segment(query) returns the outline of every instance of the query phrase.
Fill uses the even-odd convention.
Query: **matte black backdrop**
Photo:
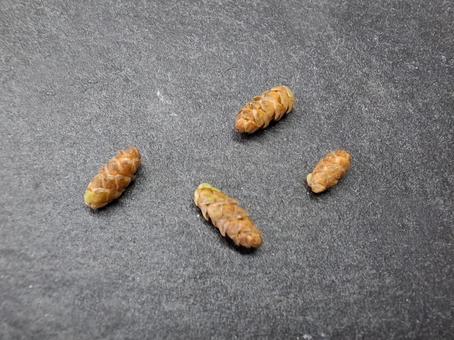
[[[31,338],[241,338],[245,337],[317,339],[360,338],[453,338],[454,104],[454,7],[453,1],[326,1],[122,1],[49,1],[1,0],[0,5],[0,180],[0,339]],[[265,245],[252,255],[238,252],[203,220],[192,202],[193,191],[201,181],[208,181],[240,200],[264,232]],[[116,204],[94,214],[82,204],[83,190],[101,165],[129,144],[141,148],[144,163],[136,182]],[[293,113],[267,131],[250,138],[240,138],[232,131],[236,111],[255,95],[281,82],[294,89],[298,102]],[[325,152],[342,146],[352,152],[353,170],[337,188],[319,197],[309,195],[303,182],[306,175]]]

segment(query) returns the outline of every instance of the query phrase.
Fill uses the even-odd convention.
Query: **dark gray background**
[[[453,317],[454,125],[454,2],[448,1],[237,1],[150,2],[0,0],[0,165],[0,338],[73,339],[212,338],[386,339],[397,338],[446,339],[454,337]],[[240,253],[203,220],[191,201],[195,187],[206,180],[240,200],[263,231],[265,243],[256,253]],[[83,205],[83,191],[102,163],[130,144],[139,147],[144,157],[136,182],[118,202],[94,214]],[[281,82],[293,88],[298,101],[295,110],[287,118],[265,131],[247,139],[233,133],[235,113],[252,97]],[[307,193],[304,177],[327,151],[342,147],[353,153],[353,168],[345,180],[331,191],[318,197]]]

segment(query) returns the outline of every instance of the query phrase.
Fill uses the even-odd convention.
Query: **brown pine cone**
[[[280,120],[285,114],[293,110],[295,99],[293,92],[286,86],[277,86],[265,92],[260,96],[254,97],[253,100],[243,107],[237,115],[235,127],[238,132],[245,133],[252,133],[260,129],[266,128],[271,122]]]
[[[141,162],[141,156],[139,150],[136,148],[131,148],[124,151],[120,151],[115,157],[111,159],[107,165],[102,167],[98,173],[89,184],[84,195],[84,201],[90,208],[95,209],[103,207],[114,200],[121,196],[121,195],[134,178],[134,175],[140,166]]]
[[[202,183],[196,190],[194,194],[194,199],[195,203],[200,209],[204,218],[218,228],[222,236],[228,236],[237,246],[241,246],[247,248],[257,248],[261,246],[262,242],[262,234],[251,219],[246,211],[240,207],[238,202],[216,188],[206,183]]]
[[[340,179],[342,179],[348,172],[351,166],[352,157],[346,150],[337,150],[326,155],[316,166],[312,173],[307,175],[307,182],[313,192],[318,193],[322,192],[336,185]]]

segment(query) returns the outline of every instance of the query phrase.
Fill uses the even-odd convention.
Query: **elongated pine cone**
[[[316,166],[313,172],[307,175],[307,182],[313,192],[318,193],[322,192],[336,185],[340,179],[342,179],[348,172],[351,166],[352,157],[346,150],[337,150],[326,155]]]
[[[265,128],[273,121],[278,121],[286,114],[293,110],[295,99],[293,92],[286,86],[281,85],[274,87],[270,90],[265,92],[261,95],[253,98],[253,100],[243,107],[237,115],[235,127],[238,132],[245,133],[252,133]]]
[[[141,156],[139,150],[136,148],[129,148],[131,149],[119,151],[117,155],[109,161],[109,163],[101,168],[98,173],[89,184],[84,195],[84,201],[90,208],[95,209],[103,207],[114,200],[121,196],[121,195],[134,178],[134,175],[140,166],[141,162]]]
[[[258,248],[262,243],[262,236],[261,232],[256,226],[244,209],[240,207],[238,202],[218,189],[206,183],[201,183],[194,193],[194,199],[195,203],[200,209],[204,218],[218,228],[222,236],[228,236],[237,246],[241,246],[247,248]]]

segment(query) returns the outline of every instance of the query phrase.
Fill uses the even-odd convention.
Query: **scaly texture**
[[[243,107],[237,115],[235,127],[238,132],[245,133],[252,133],[260,129],[266,128],[273,120],[276,121],[280,120],[285,114],[293,110],[295,99],[293,92],[287,87],[282,85],[274,87],[270,90],[265,92],[260,96],[254,97],[253,100]]]
[[[348,172],[351,166],[352,157],[346,150],[337,150],[326,155],[316,166],[312,173],[307,175],[307,182],[313,192],[318,193],[322,192],[336,185],[340,179],[342,179]]]
[[[200,209],[204,218],[218,228],[222,236],[228,236],[237,246],[241,246],[247,248],[258,248],[262,243],[262,237],[261,233],[244,209],[240,207],[238,202],[216,188],[206,183],[202,183],[196,190],[194,194],[194,199],[195,203]]]
[[[84,195],[85,202],[90,208],[95,209],[103,207],[112,201],[120,197],[126,188],[132,181],[134,179],[134,175],[140,166],[141,162],[141,156],[139,150],[136,148],[131,148],[124,151],[120,151],[115,157],[110,160],[108,164],[102,167],[98,173],[89,184]]]

